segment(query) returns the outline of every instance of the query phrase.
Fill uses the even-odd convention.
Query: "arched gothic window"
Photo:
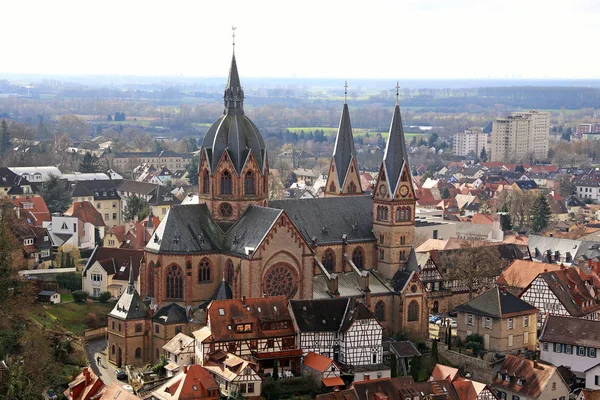
[[[139,348],[136,348],[135,353],[135,358],[141,358],[141,348],[137,347]]]
[[[354,182],[350,182],[349,187],[349,193],[356,193],[357,191],[357,187],[355,183]]]
[[[399,207],[396,210],[396,222],[398,222],[402,220],[403,216],[403,209]]]
[[[206,194],[210,192],[210,178],[208,170],[204,170],[203,174],[203,178],[202,191]]]
[[[147,272],[148,280],[148,296],[150,297],[154,297],[154,274],[153,270],[154,268],[154,264],[155,263],[151,262],[148,266],[148,274]]]
[[[198,277],[198,281],[199,283],[210,282],[211,280],[211,264],[209,259],[208,258],[204,258],[200,261],[199,268]]]
[[[335,192],[336,188],[335,189],[335,184],[333,182],[330,184],[329,191],[331,192]]]
[[[419,321],[419,305],[416,300],[413,300],[409,303],[408,308],[408,318],[407,318],[409,322],[415,321]]]
[[[389,216],[388,217],[389,208],[387,207],[383,207],[383,219],[387,221]]]
[[[229,195],[232,194],[232,177],[229,171],[224,171],[221,176],[221,194],[225,195]]]
[[[248,171],[245,176],[244,185],[244,193],[248,195],[255,194],[255,179],[254,174],[252,171]]]
[[[382,302],[384,301],[378,301],[375,306],[375,315],[378,321],[384,321],[385,319],[385,304]]]
[[[411,218],[411,207],[406,207],[405,212],[405,220],[410,220]]]
[[[332,272],[334,271],[335,263],[335,256],[334,252],[330,249],[327,249],[323,255],[322,260],[322,261],[323,266],[328,270],[326,271]]]
[[[233,283],[234,275],[234,265],[231,259],[228,259],[226,263],[225,272],[225,280],[231,284]]]
[[[172,265],[167,272],[166,281],[166,288],[167,298],[172,299],[183,299],[183,274],[180,267],[176,265]]]
[[[364,252],[362,248],[360,247],[356,247],[353,252],[352,255],[352,260],[355,266],[360,269],[364,269]]]

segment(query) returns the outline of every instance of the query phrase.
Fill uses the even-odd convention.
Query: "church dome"
[[[225,152],[227,152],[239,176],[250,153],[251,153],[263,172],[266,149],[264,141],[257,127],[244,113],[243,107],[244,93],[240,83],[235,56],[233,54],[227,85],[224,94],[224,112],[208,130],[202,144],[202,149],[206,151],[212,171],[215,171],[217,165]]]

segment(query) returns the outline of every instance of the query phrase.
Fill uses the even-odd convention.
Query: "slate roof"
[[[600,321],[562,316],[548,315],[543,326],[539,341],[544,342],[561,343],[587,347],[600,347]]]
[[[397,356],[402,357],[406,357],[421,356],[421,354],[410,340],[404,340],[402,341],[390,342],[390,348]]]
[[[255,250],[260,244],[266,235],[282,213],[281,209],[263,207],[250,205],[241,217],[226,233],[223,243],[223,247],[228,252],[233,254],[247,256],[250,249]]]
[[[503,292],[502,289],[496,286],[469,301],[458,306],[454,309],[457,311],[496,318],[502,318],[520,315],[537,313],[538,309],[522,300],[508,291]]]
[[[243,107],[244,93],[240,82],[235,55],[233,55],[227,84],[224,95],[225,108],[223,113],[208,130],[203,140],[201,148],[207,155],[213,174],[217,165],[226,151],[229,156],[239,176],[249,154],[252,153],[261,171],[263,170],[266,153],[266,147],[263,139],[257,127],[244,113]]]
[[[291,300],[290,303],[292,313],[300,331],[303,332],[338,332],[343,318],[351,300],[347,298],[340,298],[338,299],[302,300]]]
[[[397,103],[394,108],[394,112],[389,132],[389,135],[384,153],[383,162],[385,168],[386,176],[390,190],[390,196],[395,196],[398,182],[403,168],[405,164],[408,165],[408,158],[399,104]]]
[[[344,315],[343,318],[342,324],[340,328],[340,332],[346,332],[352,325],[356,320],[369,320],[371,319],[376,320],[376,316],[361,302],[355,302],[354,306],[350,306]]]
[[[141,182],[130,180],[123,180],[117,188],[118,192],[127,192],[132,193],[138,195],[151,195],[160,185],[145,182]]]
[[[209,299],[203,303],[200,304],[194,309],[199,310],[205,310],[208,306],[213,300],[225,300],[233,298],[233,294],[231,286],[228,282],[222,279],[222,281]]]
[[[78,181],[70,183],[71,197],[88,197],[93,196],[95,200],[119,200],[120,196],[117,192],[117,188],[122,182],[122,180],[90,180],[88,181]]]
[[[362,298],[365,294],[360,289],[357,282],[356,275],[354,272],[349,272],[345,273],[340,273],[336,274],[338,279],[338,290],[340,297],[346,298],[347,297]],[[372,296],[377,295],[389,295],[393,293],[393,289],[387,286],[386,279],[379,275],[377,271],[370,270],[369,288]],[[328,290],[326,278],[323,274],[318,274],[313,277],[313,299],[328,299],[332,298],[332,294]]]
[[[334,197],[307,199],[270,201],[269,206],[273,208],[283,209],[302,234],[307,242],[311,243],[313,238],[317,238],[318,244],[342,244],[342,235],[346,234],[349,243],[376,241],[373,231],[372,202],[371,196],[342,196]]]
[[[343,187],[352,159],[354,159],[358,166],[353,138],[351,123],[347,103],[344,103],[339,125],[333,152],[333,159],[335,166],[338,179],[339,188]]]
[[[187,313],[185,308],[175,303],[172,303],[168,305],[161,308],[154,316],[152,320],[163,325],[169,325],[174,324],[187,323],[188,321]]]
[[[181,203],[180,199],[171,193],[169,191],[166,187],[160,186],[156,186],[156,187],[152,196],[148,201],[148,204],[152,206],[165,205],[177,205]]]
[[[202,253],[219,251],[222,247],[224,235],[221,229],[212,219],[207,206],[204,202],[203,204],[178,205],[170,208],[146,246],[146,250],[154,252],[169,253]]]
[[[97,262],[102,266],[109,275],[116,274],[112,279],[127,280],[129,276],[130,262],[133,267],[133,276],[136,281],[139,275],[140,264],[143,257],[143,250],[136,250],[104,247],[100,246],[96,246],[88,260],[82,274],[85,278],[89,269]]]
[[[515,183],[520,189],[525,190],[530,190],[537,189],[539,188],[536,182],[532,180],[519,180],[515,181]]]
[[[112,311],[109,314],[109,316],[123,320],[130,320],[147,318],[148,308],[144,302],[141,299],[134,285],[133,274],[131,271],[127,288],[120,297]]]

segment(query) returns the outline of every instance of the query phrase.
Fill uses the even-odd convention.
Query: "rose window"
[[[220,212],[221,216],[228,217],[229,217],[232,215],[233,211],[232,206],[228,203],[222,203],[220,206]]]
[[[298,280],[296,272],[291,266],[284,264],[277,264],[268,269],[263,279],[263,285],[265,294],[272,296],[285,296],[289,298],[295,294],[298,288]]]

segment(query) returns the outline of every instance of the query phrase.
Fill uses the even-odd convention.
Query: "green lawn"
[[[86,303],[63,303],[55,305],[37,304],[35,309],[32,313],[32,317],[38,322],[48,329],[57,330],[65,329],[77,336],[81,336],[84,330],[88,328],[88,320],[90,314],[95,314],[98,326],[106,325],[107,321],[107,314],[114,308],[114,303],[108,303],[104,304],[95,302],[88,302]]]
[[[63,294],[65,295],[61,295],[61,302],[65,303],[73,302],[74,300],[73,296],[70,294]]]

